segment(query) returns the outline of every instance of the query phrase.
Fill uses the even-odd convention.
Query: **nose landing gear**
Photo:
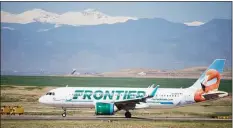
[[[66,108],[61,108],[65,111],[64,112],[62,115],[62,117],[66,117]]]

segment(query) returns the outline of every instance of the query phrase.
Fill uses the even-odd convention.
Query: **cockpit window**
[[[45,95],[55,95],[55,93],[53,92],[49,92]]]

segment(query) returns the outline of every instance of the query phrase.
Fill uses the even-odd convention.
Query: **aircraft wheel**
[[[127,118],[131,118],[131,114],[128,110],[125,114],[126,119]]]
[[[66,113],[64,113],[63,112],[62,117],[66,117]]]

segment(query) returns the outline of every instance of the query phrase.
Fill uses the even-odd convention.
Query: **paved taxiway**
[[[223,122],[221,121],[230,122],[233,120],[231,119],[223,119],[207,118],[199,117],[201,118],[193,117],[142,117],[136,117],[128,118],[113,116],[95,116],[79,117],[69,116],[65,117],[57,116],[36,116],[22,115],[18,116],[18,115],[13,116],[9,115],[2,115],[1,118],[1,120],[78,120],[76,121],[80,120],[84,121],[85,120],[101,120],[114,121],[129,120],[140,121],[138,120],[145,121],[212,121],[217,122],[215,121]]]

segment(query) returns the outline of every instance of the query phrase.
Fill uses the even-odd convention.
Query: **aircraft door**
[[[73,96],[70,92],[66,97],[67,102],[68,101],[71,101],[73,98]]]
[[[54,98],[55,101],[61,101],[65,100],[65,94],[59,93],[55,95]]]

